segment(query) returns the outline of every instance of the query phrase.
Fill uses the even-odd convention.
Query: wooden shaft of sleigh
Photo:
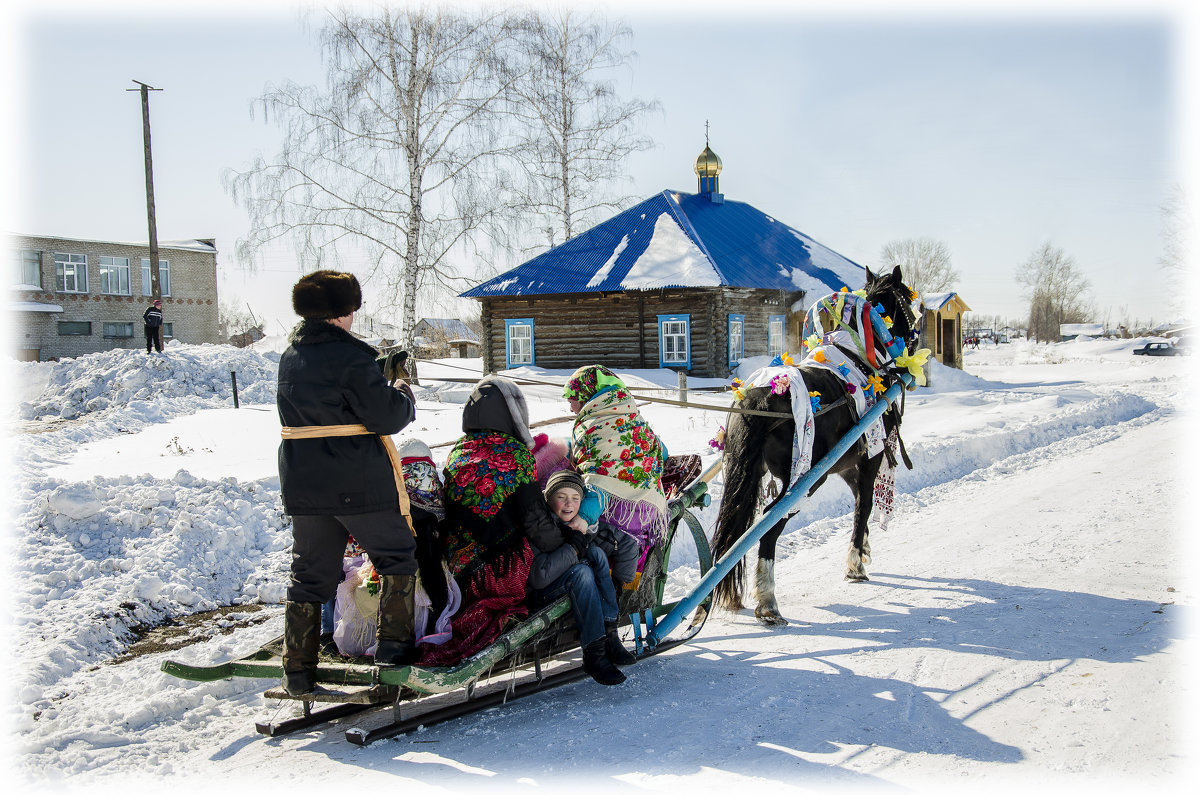
[[[774,525],[794,512],[800,500],[804,498],[818,479],[824,476],[867,430],[871,424],[879,418],[913,381],[913,377],[906,373],[900,376],[901,382],[892,385],[845,436],[793,486],[788,490],[780,500],[731,547],[700,580],[691,593],[684,598],[648,632],[646,642],[651,649],[689,616],[704,601],[717,585]]]

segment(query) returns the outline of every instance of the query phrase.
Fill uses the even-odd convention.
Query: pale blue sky
[[[903,6],[884,15],[877,5],[847,4],[854,12],[780,11],[780,4],[643,4],[610,6],[608,16],[630,22],[638,57],[634,70],[617,76],[622,92],[663,103],[645,127],[658,146],[629,160],[630,192],[643,198],[665,188],[695,191],[692,163],[704,144],[704,121],[711,123],[711,146],[725,161],[720,186],[727,198],[748,202],[864,265],[875,265],[886,241],[925,235],[946,241],[962,277],[957,289],[975,311],[1020,317],[1025,307],[1014,279],[1015,268],[1047,239],[1065,250],[1091,278],[1098,319],[1170,319],[1160,300],[1170,288],[1158,261],[1162,247],[1161,204],[1182,175],[1184,65],[1178,61],[1184,19],[1167,2],[1140,13],[1078,13],[988,12],[962,16],[948,8]],[[273,254],[254,278],[236,270],[232,249],[248,222],[221,187],[222,170],[245,165],[257,150],[275,151],[280,134],[247,111],[269,81],[318,82],[322,75],[318,51],[285,3],[250,17],[225,4],[164,12],[156,6],[117,6],[97,15],[79,7],[45,3],[25,7],[14,30],[20,46],[11,98],[23,122],[6,147],[21,177],[8,211],[8,231],[115,240],[146,240],[139,105],[132,78],[166,89],[151,95],[159,239],[217,237],[225,290],[283,325],[291,325],[286,289],[296,275],[283,251]]]

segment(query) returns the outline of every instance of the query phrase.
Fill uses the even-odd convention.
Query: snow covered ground
[[[931,387],[908,394],[903,434],[916,469],[899,473],[896,513],[888,530],[873,536],[869,584],[842,582],[851,501],[843,485],[831,483],[806,502],[780,543],[778,596],[788,626],[760,628],[749,611],[715,614],[693,642],[638,663],[619,689],[583,682],[363,749],[342,740],[344,726],[273,739],[256,734],[253,721],[294,709],[262,698],[265,681],[184,682],[158,672],[162,660],[213,661],[244,655],[280,632],[290,530],[277,496],[274,372],[280,341],[268,339],[253,349],[172,344],[161,357],[119,350],[54,364],[5,364],[15,399],[7,406],[12,460],[10,571],[9,782],[38,790],[251,789],[312,783],[421,792],[583,789],[710,792],[1045,787],[1183,790],[1195,749],[1194,518],[1184,494],[1184,455],[1196,438],[1194,417],[1183,409],[1192,357],[1134,357],[1132,340],[988,346],[967,353],[965,373],[936,366]],[[418,420],[406,431],[434,446],[456,438],[468,384],[433,380],[477,377],[478,360],[421,364]],[[721,414],[650,405],[644,412],[674,453],[700,452],[708,463]],[[208,621],[181,624],[177,649],[146,653],[134,645],[145,628],[220,608]],[[526,387],[534,422],[569,413],[553,386]],[[626,372],[631,385],[674,386],[669,371]],[[565,373],[528,369],[517,374],[559,382]],[[233,408],[230,371],[236,371],[241,408]]]

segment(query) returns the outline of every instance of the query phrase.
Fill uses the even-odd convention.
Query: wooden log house
[[[694,164],[699,183],[695,195],[665,190],[516,267],[461,294],[481,301],[483,369],[489,373],[522,366],[569,370],[594,362],[616,369],[670,368],[705,377],[726,377],[741,358],[799,352],[800,327],[808,300],[847,286],[855,290],[865,282],[864,268],[750,205],[725,199],[718,189],[721,160],[707,145]]]

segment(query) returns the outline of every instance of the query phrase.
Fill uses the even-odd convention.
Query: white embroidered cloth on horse
[[[844,353],[842,349],[855,350],[855,344],[849,332],[841,329],[823,335],[820,345],[811,350],[801,364],[807,366],[824,368],[835,374],[844,382],[855,384],[855,390],[851,396],[854,400],[858,415],[861,418],[874,404],[876,400],[873,394],[869,395],[867,390],[868,382],[867,377],[853,360]],[[886,438],[882,420],[878,419],[870,425],[865,435],[868,455],[872,457],[883,451]],[[821,395],[821,402],[826,405],[833,403],[839,396]],[[824,361],[818,361],[813,357],[818,350],[822,353]]]
[[[813,444],[815,436],[815,424],[811,404],[801,371],[794,366],[779,365],[765,367],[753,372],[747,379],[743,387],[770,387],[774,379],[785,375],[789,382],[789,394],[795,426],[792,451],[790,487],[811,469]]]

